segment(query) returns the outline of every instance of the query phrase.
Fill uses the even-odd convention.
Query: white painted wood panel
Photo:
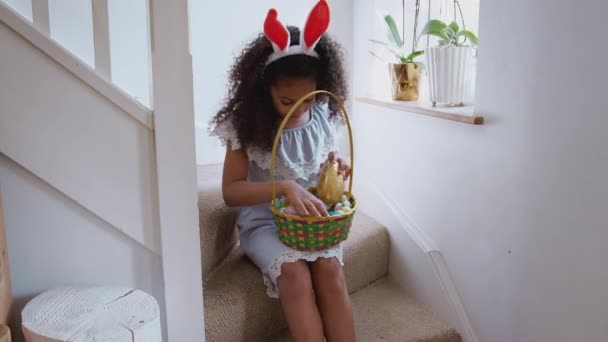
[[[25,304],[35,296],[49,289],[69,284],[113,284],[140,289],[154,296],[164,309],[164,298],[161,257],[139,243],[120,232],[111,225],[0,153],[0,182],[3,200],[7,241],[9,242],[8,255],[11,271],[12,296],[13,300],[9,324],[14,327],[19,327],[21,312]],[[13,335],[15,341],[23,341],[20,329],[15,329]]]
[[[150,4],[152,16],[152,59],[154,88],[155,130],[158,177],[160,222],[162,242],[164,280],[168,333],[169,341],[204,341],[203,305],[197,193],[194,131],[193,84],[192,59],[189,51],[188,16],[188,0],[178,0],[169,2],[161,0],[152,0]]]
[[[152,132],[97,92],[82,82],[3,24],[0,24],[0,46],[7,47],[0,56],[0,73],[4,79],[0,86],[0,151],[129,236],[155,252],[160,253],[157,208],[157,194],[154,151],[154,138]]]

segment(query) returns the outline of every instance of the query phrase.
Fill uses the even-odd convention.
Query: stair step
[[[221,187],[222,172],[223,166],[221,165],[197,166],[199,219],[201,246],[201,252],[203,275],[206,277],[234,248],[238,242],[238,233],[235,227],[236,213],[236,209],[227,207],[224,202]]]
[[[253,341],[267,341],[269,336],[275,336],[286,328],[279,301],[267,297],[261,273],[237,247],[206,279],[204,293],[206,340],[210,342]],[[385,276],[388,270],[389,246],[388,233],[384,227],[359,211],[355,217],[350,235],[344,246],[345,273],[349,292],[352,293]]]
[[[407,295],[389,276],[380,279],[369,286],[351,295],[356,327],[357,341],[362,342],[375,342],[379,341],[394,342],[461,342],[461,338],[457,331],[451,328]],[[291,338],[287,330],[273,341],[278,342],[292,342]]]

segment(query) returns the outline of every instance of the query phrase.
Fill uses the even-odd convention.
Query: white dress
[[[239,231],[240,245],[244,252],[257,266],[261,270],[267,290],[268,297],[279,298],[279,290],[276,284],[276,279],[280,276],[282,264],[301,260],[314,261],[320,258],[337,258],[342,265],[342,244],[323,251],[313,252],[306,252],[294,250],[280,242],[272,214],[268,207],[269,203],[259,205],[242,207],[238,211],[237,224]],[[304,187],[316,185],[320,165],[326,160],[329,152],[336,150],[336,129],[333,120],[329,120],[327,107],[322,104],[316,104],[311,110],[311,120],[303,126],[284,130],[281,136],[281,143],[277,151],[277,158],[275,176],[277,180],[293,180]],[[255,182],[270,182],[270,153],[254,147],[246,150],[249,160],[248,181]],[[226,120],[217,126],[211,133],[222,140],[224,144],[230,143],[233,150],[242,148],[230,120]]]

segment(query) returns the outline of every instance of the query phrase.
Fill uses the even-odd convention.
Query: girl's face
[[[270,87],[270,92],[275,110],[279,113],[281,117],[286,116],[289,111],[298,100],[309,93],[316,90],[316,81],[312,78],[297,78],[295,79],[280,79],[272,85]],[[303,119],[316,101],[314,96],[305,101],[294,113],[290,119],[293,120]]]

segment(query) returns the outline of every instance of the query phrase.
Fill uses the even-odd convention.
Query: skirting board
[[[395,201],[390,198],[385,192],[375,185],[369,184],[358,184],[359,187],[365,187],[366,192],[372,195],[386,207],[399,225],[406,232],[429,259],[433,267],[435,275],[441,286],[442,290],[459,322],[459,331],[463,336],[464,341],[469,342],[479,342],[479,341],[461,299],[443,256],[435,242],[406,214],[404,210],[398,207]]]

